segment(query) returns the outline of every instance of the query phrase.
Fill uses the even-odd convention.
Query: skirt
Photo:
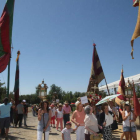
[[[109,126],[105,127],[103,127],[103,139],[106,140],[112,140],[112,128],[110,124]]]

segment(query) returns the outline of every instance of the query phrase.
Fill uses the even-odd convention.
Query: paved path
[[[37,130],[36,130],[38,122],[37,117],[33,117],[31,113],[28,114],[27,123],[28,127],[26,128],[10,128],[9,134],[9,138],[6,140],[36,140],[37,138],[36,139]],[[49,140],[62,140],[61,136],[61,132],[60,131],[56,131],[56,128],[51,128],[51,131],[49,136]],[[113,140],[120,140],[120,136],[122,133],[122,129],[121,131],[122,126],[119,126],[119,129],[117,131],[113,132]],[[72,140],[76,140],[76,136],[75,134],[71,134],[71,138]],[[140,139],[140,131],[138,130],[137,132],[138,136],[138,140]],[[5,140],[3,137],[1,140]]]

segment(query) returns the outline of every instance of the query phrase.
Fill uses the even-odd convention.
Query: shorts
[[[130,127],[129,126],[125,126],[124,128],[123,126],[123,132],[130,132]],[[131,132],[136,132],[136,126],[132,126],[131,128]]]
[[[11,127],[10,126],[10,117],[5,117],[7,118],[0,118],[0,129],[7,128]]]

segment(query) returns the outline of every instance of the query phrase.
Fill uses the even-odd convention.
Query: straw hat
[[[59,106],[62,106],[61,102],[60,104],[59,102]]]
[[[69,104],[68,101],[65,101],[64,104]]]
[[[78,101],[77,100],[75,104],[76,106],[76,107],[81,103]]]

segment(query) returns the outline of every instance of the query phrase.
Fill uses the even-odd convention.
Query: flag
[[[139,5],[138,16],[137,21],[133,35],[131,41],[132,50],[131,53],[132,59],[134,59],[133,54],[134,48],[133,50],[134,39],[135,39],[140,36],[140,7]],[[139,0],[139,4],[140,2],[140,0]]]
[[[11,47],[12,33],[13,17],[14,5],[14,1],[16,0],[7,0],[6,4],[1,17],[0,20],[0,73],[4,71],[6,68],[9,62],[11,55]]]
[[[115,98],[115,102],[119,105],[121,105],[122,100],[123,101],[126,101],[125,94],[125,82],[123,74],[123,70],[122,68],[121,75],[121,76],[118,88],[117,94],[122,94],[120,95],[119,96]]]
[[[133,7],[139,6],[139,0],[133,0]]]
[[[140,105],[138,99],[136,95],[134,84],[133,85],[133,99],[134,109],[134,113],[136,116],[140,116]]]
[[[17,52],[17,56],[16,63],[17,61],[16,68],[15,81],[14,91],[15,101],[16,106],[19,102],[19,59],[20,51]]]
[[[94,47],[93,52],[92,65],[90,79],[88,87],[88,90],[87,90],[89,93],[91,86],[91,80],[95,79],[96,80],[96,84],[98,84],[105,78],[104,74],[100,61],[96,48],[96,44],[93,44]]]

